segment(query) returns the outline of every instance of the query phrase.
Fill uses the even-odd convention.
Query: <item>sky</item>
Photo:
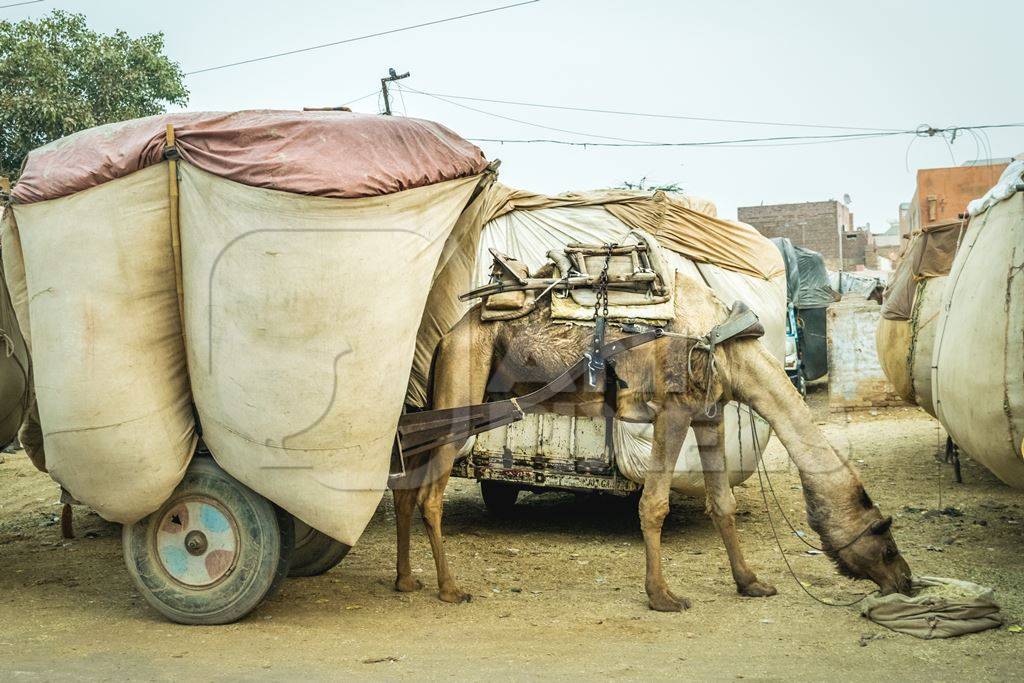
[[[468,138],[684,142],[860,132],[843,129],[725,123],[567,111],[465,100],[444,101],[410,91],[563,106],[750,121],[907,130],[926,124],[937,127],[1024,122],[1024,90],[1018,86],[1020,27],[1024,21],[1024,3],[1017,1],[848,2],[778,0],[774,2],[610,2],[602,0],[542,0],[521,7],[250,64],[187,76],[191,111],[341,105],[379,90],[379,80],[391,68],[412,73],[393,105],[394,113],[439,121]],[[549,193],[614,186],[626,181],[679,185],[685,192],[714,200],[722,217],[735,218],[737,206],[850,198],[856,222],[880,233],[914,191],[916,169],[955,165],[978,158],[1007,157],[1024,151],[1024,127],[988,131],[986,140],[964,133],[954,140],[909,136],[780,146],[613,148],[480,142],[489,159],[502,159],[500,178],[507,185]],[[350,1],[178,0],[174,1],[56,0],[0,10],[2,19],[36,18],[56,8],[85,14],[92,28],[106,33],[120,28],[133,35],[163,31],[169,56],[189,71],[501,6],[517,0]],[[373,94],[350,105],[355,111],[379,112],[379,95]]]

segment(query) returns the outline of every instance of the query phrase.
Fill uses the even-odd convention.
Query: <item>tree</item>
[[[79,130],[107,123],[162,113],[168,105],[185,105],[188,97],[179,65],[164,55],[164,36],[160,32],[133,38],[121,30],[105,35],[89,29],[84,16],[57,10],[38,21],[26,20],[18,22],[0,21],[0,175],[17,176],[25,155],[34,148]]]

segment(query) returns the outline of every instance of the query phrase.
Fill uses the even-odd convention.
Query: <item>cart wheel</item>
[[[228,475],[209,458],[194,458],[181,483],[160,509],[133,525],[125,525],[122,534],[124,555],[129,572],[148,603],[170,620],[178,623],[211,625],[230,623],[247,615],[278,586],[288,572],[290,556],[294,543],[294,528],[288,517],[271,503]]]
[[[511,513],[516,503],[520,490],[517,485],[494,481],[484,480],[479,482],[482,496],[485,505],[489,512],[497,516],[505,516]]]
[[[295,547],[288,576],[295,577],[305,577],[318,576],[325,573],[341,562],[351,549],[349,545],[339,542],[295,518],[294,522],[295,532]]]

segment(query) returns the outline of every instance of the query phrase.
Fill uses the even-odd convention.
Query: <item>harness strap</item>
[[[520,420],[532,408],[569,389],[589,366],[589,359],[583,356],[572,366],[546,385],[528,394],[516,398],[467,406],[407,413],[400,417],[395,449],[402,457],[412,455]],[[658,327],[644,332],[631,335],[603,345],[600,349],[600,355],[606,360],[624,352],[663,337],[665,332]]]
[[[580,376],[586,374],[587,384],[593,389],[599,387],[599,375],[607,370],[607,362],[616,355],[666,336],[682,336],[657,327],[634,324],[620,328],[629,335],[608,343],[604,343],[607,309],[601,307],[599,299],[593,340],[589,351],[572,366],[546,385],[521,397],[461,407],[422,411],[402,415],[399,422],[394,451],[399,459],[422,452],[523,419],[529,410],[575,385]],[[714,350],[716,345],[735,338],[760,337],[764,331],[755,313],[739,300],[733,306],[727,320],[717,325],[706,335],[698,339],[686,337],[697,342],[690,350],[690,356],[697,349],[708,351],[709,355],[706,383],[705,414],[714,419],[718,404],[710,401],[710,393],[715,371]]]

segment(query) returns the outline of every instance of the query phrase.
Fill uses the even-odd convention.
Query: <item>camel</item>
[[[822,546],[840,572],[853,578],[874,580],[883,594],[909,591],[911,573],[891,534],[892,517],[884,517],[868,496],[854,467],[838,455],[815,425],[813,416],[777,361],[757,339],[735,339],[714,350],[717,370],[710,388],[704,385],[707,352],[696,351],[687,363],[694,340],[728,317],[728,310],[709,287],[693,277],[675,275],[675,319],[665,329],[672,334],[617,356],[615,372],[627,388],[619,389],[615,408],[618,419],[654,423],[654,441],[649,469],[638,507],[646,554],[646,590],[651,610],[674,612],[689,608],[692,602],[669,589],[661,566],[661,527],[669,510],[670,479],[688,427],[695,426],[706,486],[707,510],[722,537],[738,593],[752,597],[774,596],[776,588],[758,578],[743,557],[735,525],[736,504],[725,470],[721,426],[699,420],[707,400],[738,400],[751,406],[770,423],[799,470],[810,527],[821,537]],[[525,317],[506,321],[482,322],[478,307],[472,308],[438,344],[433,381],[433,409],[480,403],[489,391],[502,390],[518,396],[551,380],[575,362],[592,343],[592,329],[550,319],[550,306],[540,305]],[[435,561],[440,600],[456,604],[471,598],[458,587],[445,555],[441,527],[444,490],[461,443],[452,443],[409,459],[406,480],[394,490],[397,536],[397,591],[414,591],[423,586],[411,573],[409,547],[412,512],[419,505]],[[548,411],[590,416],[600,410],[603,398],[599,392],[564,394],[542,407]],[[610,326],[608,341],[625,335]]]

